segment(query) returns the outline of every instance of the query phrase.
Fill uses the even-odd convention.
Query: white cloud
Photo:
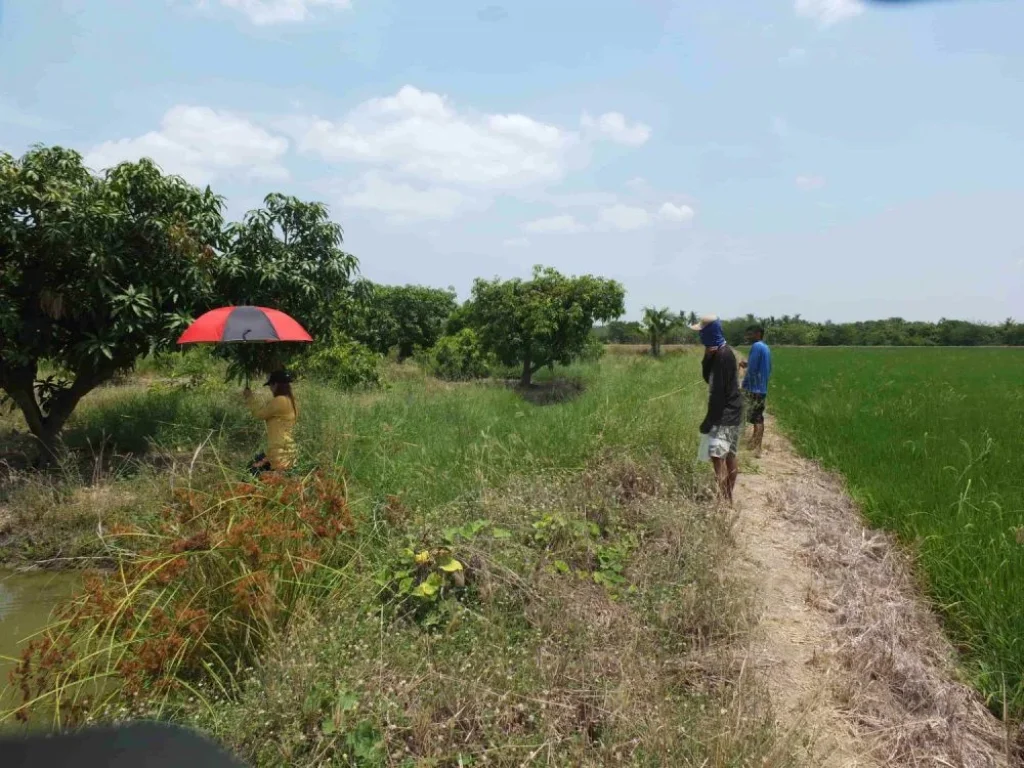
[[[533,203],[546,204],[559,209],[574,208],[590,208],[613,205],[618,202],[618,197],[615,193],[598,191],[576,192],[549,192],[544,190],[520,192],[516,197]]]
[[[646,124],[639,122],[629,123],[623,114],[616,112],[607,112],[595,119],[585,112],[581,119],[581,125],[588,132],[595,133],[615,142],[632,146],[639,146],[647,142],[651,134],[651,128]]]
[[[461,192],[447,188],[434,186],[417,188],[407,183],[391,181],[378,171],[367,172],[343,194],[340,199],[343,205],[355,208],[378,211],[386,214],[394,221],[443,220],[450,219],[473,205],[473,201]]]
[[[553,182],[562,178],[567,170],[569,153],[578,142],[579,135],[522,115],[478,114],[458,110],[443,96],[406,85],[394,96],[372,99],[358,106],[339,122],[317,119],[310,121],[300,133],[299,145],[302,150],[316,153],[330,160],[365,163],[408,176],[441,183],[499,190]]]
[[[826,27],[848,20],[861,14],[864,10],[864,6],[861,0],[794,0],[794,9],[798,16],[817,20],[821,26]]]
[[[791,47],[786,54],[778,58],[779,64],[790,65],[794,65],[803,62],[806,58],[807,52],[804,48],[796,47]]]
[[[599,212],[599,222],[604,227],[624,231],[629,231],[644,228],[652,223],[652,216],[646,209],[639,207],[619,204],[603,208]]]
[[[688,222],[692,220],[695,214],[693,208],[684,204],[677,205],[670,202],[665,202],[659,209],[658,214],[661,219],[672,222]]]
[[[566,214],[534,220],[523,224],[522,228],[525,232],[539,234],[564,233],[576,233],[585,231],[587,228],[576,220],[574,216]]]
[[[273,135],[242,117],[204,107],[179,105],[170,109],[163,117],[160,129],[137,137],[104,142],[85,154],[86,164],[95,169],[105,169],[123,161],[150,157],[166,172],[180,175],[195,184],[207,184],[220,177],[233,175],[270,180],[281,180],[288,177],[288,170],[278,162],[288,150],[288,139]]]
[[[802,190],[808,191],[823,188],[827,182],[824,177],[816,175],[800,175],[795,178],[795,185]]]
[[[528,247],[530,243],[529,239],[524,237],[514,237],[512,238],[508,238],[503,241],[503,246],[513,248]]]
[[[262,26],[284,23],[305,21],[311,17],[313,8],[320,7],[337,10],[350,9],[352,0],[219,0],[222,5],[245,15],[251,23]]]

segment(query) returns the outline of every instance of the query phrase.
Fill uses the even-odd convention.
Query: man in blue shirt
[[[770,350],[763,340],[764,328],[758,324],[747,328],[746,335],[747,342],[752,342],[742,386],[747,400],[747,420],[753,427],[753,434],[750,445],[754,452],[755,457],[760,457],[764,431],[764,417],[765,403],[771,371],[771,355]]]

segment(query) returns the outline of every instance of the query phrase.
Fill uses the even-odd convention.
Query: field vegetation
[[[0,564],[87,571],[74,597],[58,606],[49,624],[16,651],[0,722],[62,727],[151,716],[195,725],[259,765],[440,766],[487,765],[788,765],[799,751],[800,727],[778,732],[757,671],[746,663],[747,602],[730,577],[730,518],[713,500],[706,468],[693,460],[705,397],[690,313],[647,307],[643,323],[622,323],[626,289],[614,280],[537,266],[529,277],[478,279],[463,304],[449,288],[377,285],[363,279],[325,205],[274,193],[235,223],[223,220],[224,200],[140,159],[96,174],[70,149],[37,146],[20,158],[0,156]],[[1021,438],[1020,359],[1008,353],[895,352],[885,356],[779,350],[776,402],[801,447],[844,471],[873,521],[894,527],[920,551],[922,568],[983,691],[1022,710],[1021,459],[1008,446]],[[297,375],[299,463],[287,473],[255,484],[243,470],[266,436],[243,404],[237,384],[285,366]],[[914,324],[891,320],[859,327],[851,342],[842,326],[769,317],[769,340],[808,343],[1016,344],[1021,325]],[[200,313],[229,304],[283,309],[312,333],[310,344],[233,344],[176,351],[178,334]],[[733,344],[756,317],[724,322]]]
[[[850,490],[872,524],[895,531],[915,555],[923,585],[945,617],[947,627],[963,655],[968,673],[998,715],[1004,706],[1019,716],[1024,710],[1024,452],[1024,353],[1010,349],[776,349],[771,405],[800,449],[845,475]]]
[[[236,393],[213,375],[185,388],[142,378],[93,392],[68,423],[65,463],[47,475],[25,470],[6,477],[3,501],[16,516],[2,549],[10,561],[59,556],[75,540],[74,565],[113,564],[86,577],[84,588],[24,650],[12,678],[21,703],[5,716],[62,725],[152,716],[192,724],[259,765],[516,765],[539,755],[556,765],[788,765],[791,751],[773,725],[757,677],[742,664],[745,602],[727,575],[728,521],[709,507],[707,479],[692,462],[703,389],[678,385],[697,365],[689,354],[663,362],[640,356],[612,358],[559,371],[577,385],[562,390],[543,372],[535,387],[567,393],[561,402],[539,406],[502,381],[451,385],[428,376],[413,363],[392,367],[388,389],[351,394],[312,381],[300,385],[302,472],[254,487],[238,471],[259,438]]]

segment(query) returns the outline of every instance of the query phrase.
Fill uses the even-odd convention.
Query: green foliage
[[[1024,453],[1019,449],[1024,428],[1024,360],[1018,350],[866,349],[777,350],[769,406],[775,408],[800,449],[843,473],[871,523],[891,529],[916,550],[916,560],[977,683],[997,713],[1005,694],[1013,712],[1024,713],[1024,602],[1020,599],[1024,575],[1024,538],[1019,534],[1024,512]]]
[[[840,323],[828,321],[821,323],[805,320],[799,314],[790,316],[758,318],[753,315],[723,321],[723,328],[730,343],[736,345],[743,344],[746,328],[755,323],[765,326],[765,340],[770,344],[797,346],[961,346],[1014,345],[1024,343],[1024,324],[1019,324],[1010,319],[998,325],[943,319],[936,323],[905,320],[897,317],[880,320]]]
[[[454,335],[442,337],[426,355],[429,369],[436,376],[445,380],[462,381],[487,377],[490,373],[489,357],[484,350],[475,331],[470,328],[465,328]]]
[[[454,289],[445,290],[413,285],[401,286],[368,285],[367,294],[361,299],[356,319],[349,323],[353,336],[383,356],[393,349],[397,349],[400,361],[412,356],[415,349],[428,349],[434,345],[444,332],[446,322],[456,306]]]
[[[160,353],[143,360],[135,367],[138,372],[148,369],[167,377],[183,381],[186,387],[193,387],[223,379],[224,375],[223,361],[218,358],[213,345],[186,345],[177,350]]]
[[[344,390],[363,388],[378,388],[384,386],[384,379],[380,368],[381,358],[365,346],[356,342],[315,343],[309,349],[295,360],[294,369],[300,376],[336,386]]]
[[[658,357],[661,353],[661,347],[666,334],[675,321],[667,308],[658,308],[648,307],[643,310],[643,327],[647,334],[653,356]]]
[[[744,343],[746,329],[753,324],[763,325],[766,330],[765,340],[770,344],[793,346],[945,346],[1024,345],[1024,323],[1017,323],[1011,317],[998,325],[943,319],[937,323],[910,321],[901,318],[843,323],[807,321],[798,315],[760,318],[750,314],[745,317],[722,319],[723,329],[729,343],[737,346]],[[594,329],[596,337],[603,342],[617,344],[649,343],[649,333],[642,323],[614,321]],[[692,312],[686,318],[681,311],[675,324],[667,329],[663,342],[670,344],[695,344],[698,336],[685,325],[696,323],[696,318]]]
[[[59,148],[36,147],[19,159],[0,153],[0,388],[19,406],[31,431],[45,446],[44,458],[52,453],[58,433],[83,396],[118,372],[131,368],[139,356],[168,347],[189,321],[190,315],[211,299],[218,258],[214,249],[221,239],[221,199],[208,190],[199,190],[177,177],[163,175],[151,161],[120,164],[99,178],[86,169],[78,152]],[[43,359],[67,374],[37,388],[37,372]]]
[[[521,384],[526,387],[531,383],[532,375],[541,368],[558,364],[567,365],[579,358],[585,347],[595,320],[606,321],[621,315],[624,310],[624,290],[618,282],[590,276],[565,277],[553,269],[537,266],[531,280],[477,280],[473,286],[471,318],[485,349],[493,353],[503,365],[517,365],[522,369]]]
[[[595,363],[600,361],[605,354],[606,350],[604,344],[593,335],[589,335],[579,356],[579,361],[587,363]]]
[[[353,278],[358,266],[357,258],[341,249],[343,239],[341,226],[331,220],[325,205],[279,194],[269,194],[262,208],[248,212],[242,222],[229,225],[225,233],[225,248],[217,263],[216,297],[218,303],[272,307],[290,314],[318,340],[329,339],[337,326],[336,318],[352,307],[355,293]],[[234,378],[268,372],[285,365],[295,355],[302,351],[299,344],[226,344],[223,351],[232,359],[228,374]]]
[[[382,565],[375,574],[374,580],[381,589],[381,597],[390,607],[401,615],[410,615],[424,627],[439,626],[448,614],[448,609],[444,602],[463,593],[466,586],[466,573],[464,563],[455,557],[450,547],[427,548],[417,545],[403,549],[390,561]]]

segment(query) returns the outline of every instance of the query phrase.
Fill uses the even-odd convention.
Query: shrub
[[[590,336],[585,344],[579,358],[583,362],[593,363],[599,361],[604,355],[606,351],[605,344],[601,342],[597,337]]]
[[[295,361],[294,369],[299,376],[334,385],[346,390],[361,388],[379,388],[385,384],[380,367],[381,357],[362,344],[349,341],[320,346],[315,345]]]
[[[442,337],[428,354],[428,367],[435,376],[443,379],[457,381],[488,377],[490,372],[489,357],[482,347],[475,331],[469,328],[465,328],[453,335]]]
[[[199,695],[197,687],[208,681],[222,694],[234,688],[236,673],[256,663],[267,642],[282,633],[302,601],[325,587],[324,579],[348,557],[348,549],[337,545],[355,529],[342,482],[316,473],[303,479],[269,476],[259,486],[229,483],[209,494],[183,488],[154,525],[112,530],[114,540],[145,542],[140,552],[121,550],[118,570],[105,576],[87,576],[83,593],[59,609],[55,620],[26,647],[12,677],[24,699],[15,716],[25,721],[34,710],[52,713],[56,722],[71,725],[115,712],[138,716],[140,706],[162,710],[180,696]]]

